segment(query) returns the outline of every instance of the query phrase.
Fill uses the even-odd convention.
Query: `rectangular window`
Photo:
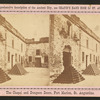
[[[68,35],[70,35],[70,30],[71,24],[68,20],[67,22],[68,30]]]
[[[84,52],[82,52],[82,62],[84,62]]]
[[[98,63],[99,61],[99,55],[98,57]]]
[[[96,43],[96,53],[98,48],[98,47]]]
[[[21,52],[23,52],[23,44],[21,44]]]
[[[48,63],[48,56],[45,56],[44,59],[44,63]]]
[[[20,54],[19,56],[19,63],[20,61]]]
[[[95,61],[95,54],[94,56],[94,63]]]
[[[88,48],[89,47],[88,44],[88,40],[86,40],[86,47]]]
[[[32,62],[32,56],[29,56],[29,62]]]
[[[14,48],[14,40],[12,40],[12,48]]]
[[[17,62],[17,54],[15,54],[15,62]]]
[[[36,55],[40,55],[40,49],[37,49],[36,51]]]
[[[10,62],[10,52],[8,52],[8,62]]]
[[[92,60],[92,55],[90,53],[90,63]]]

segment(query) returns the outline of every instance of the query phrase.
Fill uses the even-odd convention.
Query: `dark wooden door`
[[[13,54],[11,57],[11,67],[13,67]]]
[[[88,55],[86,55],[86,68],[88,65]]]
[[[35,66],[37,67],[41,67],[41,58],[35,58]]]
[[[65,69],[69,69],[69,67],[71,64],[71,53],[67,52],[63,52],[63,64]]]

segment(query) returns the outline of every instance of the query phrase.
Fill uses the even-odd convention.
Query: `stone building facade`
[[[63,66],[63,51],[66,46],[70,46],[71,50],[68,52],[71,52],[71,62],[74,67],[78,70],[81,71],[85,69],[90,64],[96,64],[98,68],[99,67],[100,57],[100,51],[99,53],[100,47],[100,38],[95,35],[95,33],[93,33],[91,29],[90,29],[75,15],[49,15],[45,16],[48,17],[47,24],[49,28],[48,31],[50,37],[49,38],[47,37],[42,38],[38,41],[36,41],[33,39],[26,39],[9,23],[5,18],[0,15],[0,67],[1,67],[6,70],[7,69],[11,69],[14,64],[19,63],[29,63],[29,65],[33,65],[38,67],[47,66],[48,66],[48,61],[49,63],[50,71],[54,73],[53,74],[62,72],[64,67]]]
[[[49,37],[43,37],[42,39],[41,37],[39,41],[34,41],[34,39],[29,39],[31,40],[27,39],[26,42],[27,40],[26,48],[26,52],[27,62],[29,62],[28,66],[29,65],[32,66],[32,65],[36,67],[48,67],[48,62],[49,58],[48,60],[49,52]]]
[[[26,46],[25,39],[12,25],[7,21],[6,20],[3,16],[0,15],[0,37],[1,35],[0,42],[0,52],[1,50],[0,55],[0,67],[1,65],[2,69],[7,70],[12,68],[14,64],[19,63],[24,63],[25,56]]]
[[[4,27],[0,25],[0,68],[2,68],[2,65],[4,69],[5,63],[4,64],[5,61],[5,45],[4,47],[5,43],[5,33],[4,35],[5,32]]]
[[[82,70],[86,69],[86,67],[90,64],[96,64],[98,68],[99,67],[100,57],[100,38],[96,36],[96,34],[92,32],[92,30],[87,27],[80,19],[80,18],[75,15],[50,15],[50,59],[49,64],[51,72],[51,74],[60,74],[62,72],[64,68],[63,63],[63,51],[66,46],[70,46],[71,50],[68,52],[71,52],[71,63],[78,71],[82,71]]]
[[[11,69],[16,63],[20,63],[24,66],[28,64],[25,63],[28,63],[30,67],[31,66],[34,66],[39,67],[44,66],[48,67],[48,61],[49,45],[49,39],[48,37],[40,38],[40,40],[38,41],[34,41],[34,39],[27,39],[21,35],[22,34],[18,32],[4,17],[0,15],[0,68],[1,68],[6,71],[7,70]]]

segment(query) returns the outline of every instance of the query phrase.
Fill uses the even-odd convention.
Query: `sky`
[[[49,20],[48,15],[37,15],[33,14],[35,15],[31,14],[2,14],[3,18],[4,16],[8,22],[16,29],[26,38],[30,39],[35,38],[35,40],[39,40],[39,38],[44,37],[48,37],[49,35],[49,30],[48,32],[49,26]]]
[[[4,16],[8,22],[12,24],[12,26],[18,30],[24,37],[31,39],[31,38],[35,38],[35,40],[37,40],[42,37],[46,37],[49,36],[49,20],[48,15],[41,15],[37,14],[39,15],[31,14],[2,14],[2,16]],[[83,15],[79,14],[81,15],[77,15],[92,31],[93,29],[93,32],[100,37],[100,15],[91,15],[87,14],[85,16],[85,14]]]

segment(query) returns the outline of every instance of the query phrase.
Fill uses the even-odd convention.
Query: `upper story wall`
[[[10,48],[10,50],[14,50],[14,51],[22,53],[26,51],[26,43],[21,40],[17,37],[7,30],[6,33],[6,43],[8,48]]]
[[[34,39],[30,39],[26,41],[28,41],[26,45],[26,53],[28,56],[32,56],[31,55],[35,57],[36,55],[36,50],[40,50],[40,54],[42,54],[39,56],[42,56],[43,53],[47,54],[48,56],[49,52],[49,37],[43,37],[42,39],[41,37],[39,41],[34,41]]]
[[[6,20],[3,16],[0,15],[0,22],[1,26],[0,24],[0,30],[3,37],[5,38],[5,42],[6,46],[7,46],[11,49],[9,50],[13,50],[13,49],[17,52],[23,52],[26,48],[26,44],[25,39],[12,25],[8,22]]]
[[[54,31],[53,29],[54,33],[53,36],[55,45],[57,44],[57,40],[58,41],[60,42],[62,38],[63,43],[65,39],[68,39],[66,40],[71,39],[71,42],[75,42],[75,36],[78,40],[79,39],[77,43],[79,46],[80,44],[82,48],[83,47],[92,51],[93,52],[99,53],[100,47],[100,38],[96,36],[96,34],[92,32],[93,31],[89,29],[85,24],[80,21],[81,20],[77,18],[76,20],[75,17],[73,21],[73,17],[70,15],[71,16],[67,15],[62,16],[64,15],[54,15],[54,21],[53,25],[54,23],[53,27]],[[68,24],[69,22],[70,24],[70,29],[67,27],[69,27]],[[65,33],[59,34],[62,32],[61,31],[66,33],[64,34]],[[63,31],[62,29],[63,27]],[[58,40],[57,39],[58,37]]]
[[[61,71],[63,67],[63,57],[62,53],[63,55],[63,50],[65,46],[66,45],[70,45],[71,47],[72,64],[79,69],[81,69],[82,61],[82,52],[85,52],[85,55],[88,55],[89,60],[90,58],[90,54],[96,55],[100,56],[100,51],[99,53],[100,47],[100,41],[99,37],[96,36],[95,33],[94,33],[82,22],[81,21],[77,16],[69,15],[50,15],[51,24],[50,27],[50,66],[52,66],[51,69],[51,71],[53,67],[54,68],[58,70],[56,71]],[[84,62],[84,66],[86,66],[86,62]],[[88,65],[90,63],[89,61]]]

